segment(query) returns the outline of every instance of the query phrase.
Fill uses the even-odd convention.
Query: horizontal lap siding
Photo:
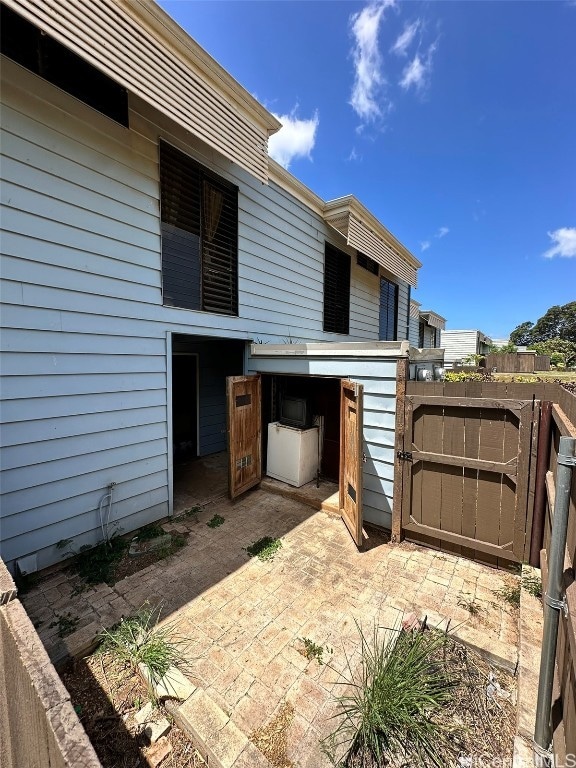
[[[477,352],[477,342],[478,336],[477,331],[473,330],[455,331],[442,331],[441,338],[441,342],[442,346],[445,350],[445,362],[447,367],[452,367],[453,363]]]
[[[94,543],[100,535],[97,508],[108,483],[117,482],[113,519],[126,531],[168,513],[168,468],[166,332],[238,339],[319,341],[377,339],[378,291],[354,263],[352,268],[351,337],[336,337],[321,330],[324,240],[346,249],[343,239],[314,214],[276,185],[265,186],[197,141],[170,127],[168,121],[131,98],[130,131],[3,58],[2,185],[2,349],[3,445],[1,482],[3,526],[2,555],[7,561],[38,550],[40,568],[61,558],[54,545],[63,538],[79,536],[75,544]],[[158,136],[180,147],[239,187],[239,317],[223,316],[162,306],[158,166]],[[206,396],[206,449],[222,447],[222,397],[213,402]]]

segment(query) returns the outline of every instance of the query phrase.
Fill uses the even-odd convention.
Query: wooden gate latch
[[[403,460],[412,461],[413,457],[412,452],[404,451],[397,451],[397,458]]]

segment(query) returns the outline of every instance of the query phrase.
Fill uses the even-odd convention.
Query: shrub
[[[323,748],[334,764],[346,767],[385,765],[391,756],[404,755],[410,764],[444,767],[446,751],[449,747],[446,730],[435,718],[443,707],[450,702],[455,684],[449,680],[437,658],[444,646],[446,635],[435,631],[407,632],[397,628],[387,630],[374,625],[373,636],[370,643],[357,623],[360,636],[361,661],[359,673],[354,675],[349,659],[345,683],[351,691],[338,699],[338,712],[336,716],[340,721],[336,729],[323,743]]]

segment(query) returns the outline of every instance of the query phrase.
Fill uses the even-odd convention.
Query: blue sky
[[[324,200],[354,193],[423,263],[414,298],[447,318],[447,328],[477,328],[494,337],[506,336],[521,321],[535,321],[551,306],[576,299],[576,0],[412,2],[355,3],[340,1],[245,0],[229,1],[160,0],[167,12],[247,89],[284,122],[283,131],[271,140],[270,152]]]

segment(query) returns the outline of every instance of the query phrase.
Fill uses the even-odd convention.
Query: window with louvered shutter
[[[324,320],[323,325],[324,331],[345,334],[349,334],[350,294],[350,257],[327,243],[325,248],[324,283]]]
[[[357,252],[357,264],[364,269],[375,275],[379,274],[379,264],[364,254]]]
[[[398,294],[398,285],[381,277],[380,288],[380,306],[379,339],[385,341],[393,341],[397,339]]]
[[[233,315],[238,314],[238,265],[237,261],[238,217],[238,205],[237,188],[215,175],[178,150],[161,142],[160,153],[162,242],[162,276],[164,304],[184,308]]]

